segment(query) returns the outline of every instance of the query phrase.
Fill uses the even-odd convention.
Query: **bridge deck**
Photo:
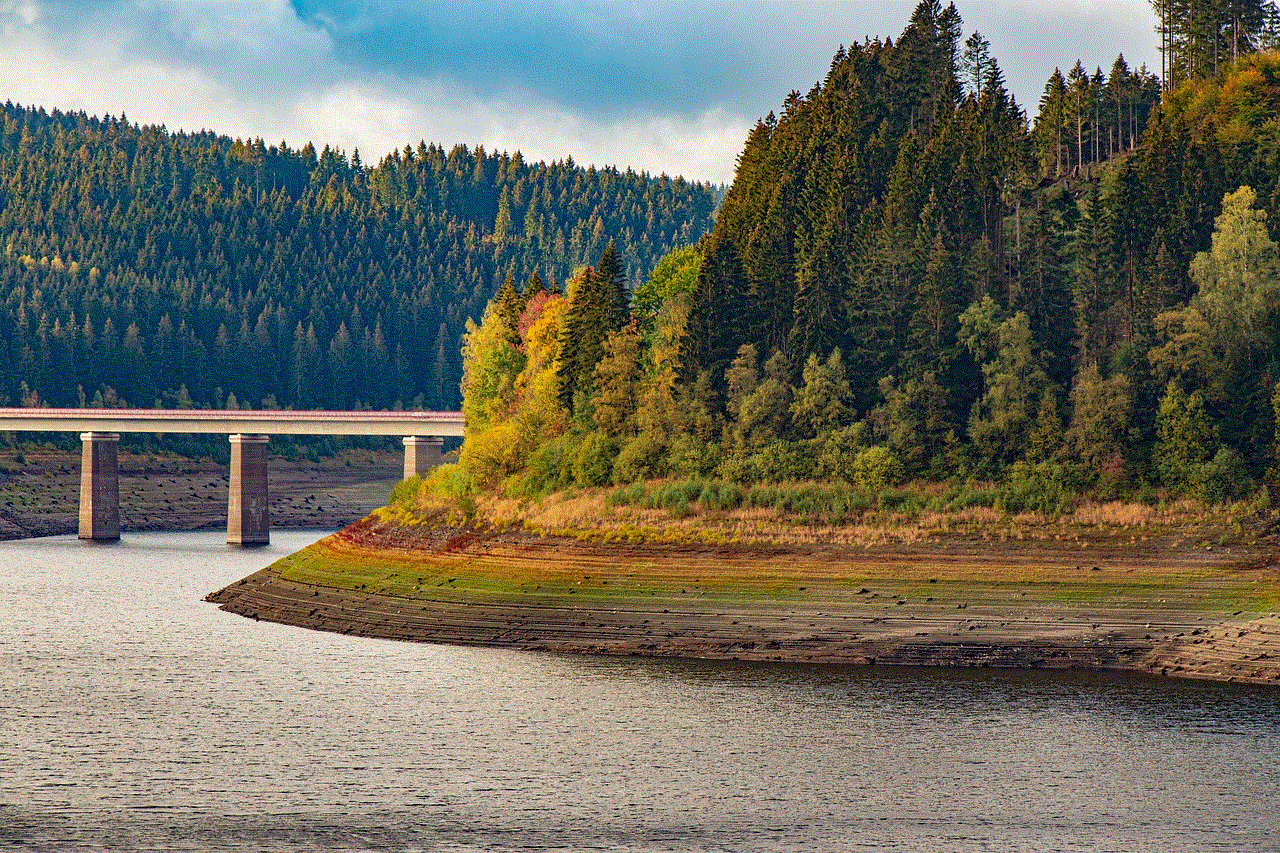
[[[178,410],[114,409],[54,409],[0,408],[0,431],[151,433],[406,436],[438,437],[463,435],[463,419],[461,412],[385,411]]]

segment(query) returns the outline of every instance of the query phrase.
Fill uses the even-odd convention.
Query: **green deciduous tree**
[[[788,372],[787,360],[781,352],[774,352],[765,364],[763,378],[755,389],[744,397],[738,407],[738,433],[740,442],[746,440],[756,444],[764,443],[788,434],[793,400],[793,391],[787,380]]]
[[[988,298],[971,306],[961,317],[961,340],[980,363],[984,382],[983,394],[974,405],[969,418],[969,436],[985,460],[997,464],[1012,462],[1027,453],[1029,436],[1037,421],[1042,395],[1053,392],[1052,385],[1040,359],[1026,313],[1020,312],[1000,321],[995,304]]]
[[[622,329],[609,333],[604,344],[604,355],[595,367],[595,386],[597,394],[594,407],[594,421],[608,435],[630,435],[636,433],[636,409],[639,396],[641,375],[640,352],[640,337],[636,324],[630,324]]]
[[[901,380],[891,376],[880,380],[879,389],[886,402],[871,413],[878,440],[884,442],[894,453],[908,475],[919,475],[931,467],[940,473],[946,470],[943,457],[957,440],[949,415],[949,394],[931,371],[919,377],[909,377]]]
[[[797,427],[803,435],[811,438],[839,428],[847,424],[853,418],[852,396],[842,357],[838,348],[823,360],[812,354],[806,360],[803,370],[801,387],[796,390],[790,412]]]
[[[1131,424],[1133,404],[1130,384],[1126,376],[1119,374],[1106,378],[1101,377],[1096,364],[1092,363],[1078,374],[1071,392],[1071,419],[1065,438],[1065,445],[1071,455],[1087,468],[1095,472],[1119,470],[1129,460],[1132,445]]]
[[[1163,484],[1175,490],[1182,490],[1195,483],[1199,466],[1210,459],[1218,446],[1218,431],[1205,409],[1203,397],[1199,391],[1188,394],[1175,382],[1170,382],[1160,402],[1156,423],[1157,442],[1153,452],[1153,461]]]

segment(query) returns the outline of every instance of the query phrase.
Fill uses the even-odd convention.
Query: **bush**
[[[474,517],[476,510],[474,495],[477,483],[470,471],[458,464],[446,464],[438,467],[421,479],[418,493],[449,501],[468,518]]]
[[[1191,492],[1202,500],[1215,503],[1245,498],[1252,490],[1254,483],[1240,454],[1232,448],[1221,446],[1212,460],[1196,465],[1191,473]]]
[[[813,483],[778,485],[757,485],[748,490],[742,501],[748,506],[773,509],[779,512],[800,516],[829,523],[838,523],[867,509],[870,504],[865,495],[845,484],[829,485]]]
[[[700,476],[709,476],[721,462],[722,452],[718,445],[706,443],[693,436],[686,434],[680,434],[671,440],[667,452],[667,468],[670,475],[687,477]]]
[[[743,497],[743,492],[740,486],[733,483],[723,484],[712,481],[705,484],[698,498],[698,502],[707,510],[725,510],[734,509],[742,505]]]
[[[973,482],[968,482],[961,484],[954,484],[948,487],[943,497],[943,504],[949,511],[959,511],[975,506],[992,507],[995,503],[998,495],[995,489],[977,487]]]
[[[614,462],[612,476],[615,483],[628,483],[663,475],[663,470],[666,466],[666,442],[660,434],[650,431],[645,431],[630,440],[623,446]]]
[[[889,487],[897,485],[904,476],[903,468],[896,454],[888,448],[880,445],[874,445],[859,452],[853,462],[853,481],[862,488],[877,494]]]
[[[412,509],[416,504],[422,483],[421,477],[413,476],[399,482],[392,490],[388,499],[388,506],[397,507],[405,509]]]
[[[675,481],[662,484],[645,498],[644,506],[679,511],[687,511],[690,503],[696,501],[702,493],[706,484],[700,479],[691,479],[683,481]]]
[[[516,419],[494,423],[486,429],[469,432],[461,450],[460,460],[482,483],[492,486],[525,467],[529,455],[533,448],[533,438],[525,426]]]
[[[837,478],[852,483],[854,479],[854,469],[857,455],[870,445],[869,431],[866,422],[861,422],[834,430],[821,441],[815,465],[815,472],[818,477],[833,479]]]
[[[1079,485],[1075,470],[1067,466],[1048,462],[1033,464],[1019,461],[1009,468],[1005,482],[998,488],[995,508],[1014,513],[1023,512],[1037,512],[1052,516],[1062,515],[1073,511],[1077,502]]]
[[[616,440],[599,432],[592,432],[587,435],[577,447],[570,466],[574,481],[580,486],[601,486],[609,483],[617,447]]]
[[[908,488],[897,490],[887,490],[880,493],[878,501],[880,508],[900,512],[914,517],[931,506],[932,501],[928,496],[918,491]]]
[[[719,477],[727,481],[745,485],[757,483],[761,480],[760,472],[756,464],[756,455],[739,450],[723,457],[715,470]]]
[[[634,484],[617,489],[608,495],[605,502],[607,507],[628,506],[642,505],[646,498],[646,490],[643,484],[639,483]]]
[[[770,443],[753,455],[753,465],[759,472],[760,480],[774,482],[808,480],[814,476],[815,460],[812,445],[808,442],[795,442],[779,440]]]
[[[570,434],[560,436],[541,445],[531,455],[525,471],[520,480],[517,489],[519,493],[534,496],[542,495],[567,488],[573,481],[572,462],[577,450],[577,438]]]

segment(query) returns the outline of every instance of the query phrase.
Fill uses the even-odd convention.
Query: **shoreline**
[[[376,514],[205,598],[227,612],[300,627],[377,638],[569,653],[852,664],[1120,670],[1187,678],[1280,685],[1280,619],[1274,615],[1280,584],[1271,547],[1243,551],[1176,544],[1091,550],[1087,564],[1071,548],[959,538],[878,548],[760,545],[605,544],[505,527],[406,526]]]

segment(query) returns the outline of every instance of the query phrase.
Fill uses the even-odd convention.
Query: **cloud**
[[[330,0],[199,2],[172,0],[0,0],[0,98],[97,114],[126,112],[132,120],[181,128],[360,149],[365,162],[418,140],[522,151],[533,160],[565,158],[727,182],[748,129],[793,89],[804,91],[825,74],[836,47],[873,35],[898,35],[915,3],[898,0],[851,4],[830,2],[617,2],[613,0],[550,0],[529,4],[446,4],[440,0]],[[1053,65],[1071,65],[1077,56],[1106,68],[1121,49],[1134,65],[1151,58],[1130,46],[1152,44],[1146,1],[1029,3],[1012,0],[965,0],[966,33],[978,28],[987,36],[1019,101],[1033,105]],[[1045,33],[1053,33],[1072,47],[1045,51]]]
[[[330,34],[338,56],[354,65],[388,71],[406,79],[444,80],[479,93],[521,94],[562,103],[583,113],[611,115],[632,110],[698,112],[727,104],[739,106],[757,99],[760,72],[776,67],[778,56],[793,55],[797,47],[812,42],[813,22],[820,19],[825,27],[845,4],[813,3],[669,2],[623,3],[616,0],[582,0],[528,4],[461,4],[430,0],[415,2],[352,3],[347,0],[300,0],[295,5],[301,18]],[[860,3],[860,13],[900,18],[903,2]],[[836,46],[832,43],[819,67],[827,63]]]

